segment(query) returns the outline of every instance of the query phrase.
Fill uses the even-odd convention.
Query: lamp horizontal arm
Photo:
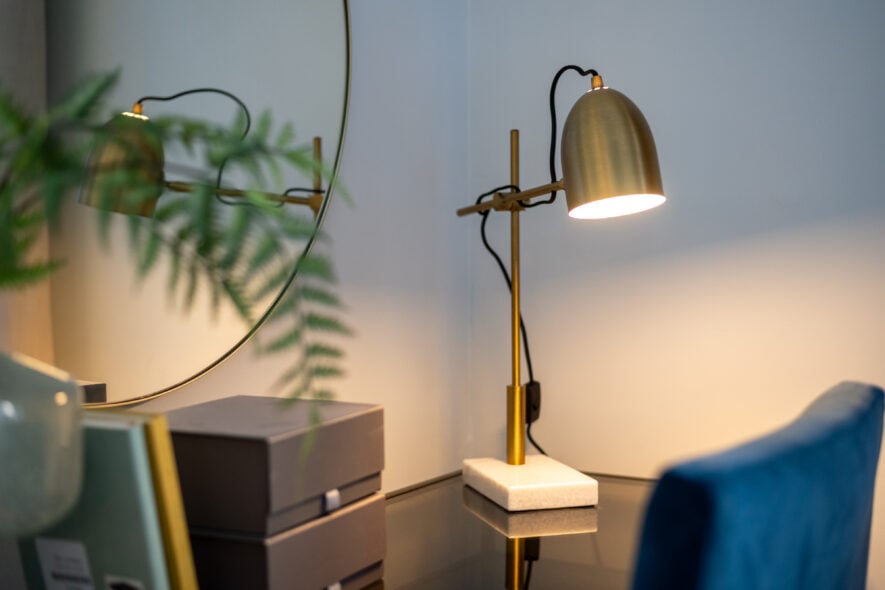
[[[323,202],[324,194],[316,193],[306,197],[283,195],[262,192],[261,194],[268,200],[290,204],[303,205],[309,206],[315,215],[319,210]],[[193,192],[195,186],[190,183],[170,181],[165,183],[166,188],[174,192],[185,193]],[[222,196],[243,198],[246,194],[246,191],[219,187],[212,190]]]
[[[552,183],[517,192],[504,194],[500,193],[495,193],[490,200],[470,206],[461,208],[457,210],[457,216],[464,216],[492,209],[499,210],[508,210],[516,203],[523,201],[555,191],[564,190],[564,184],[562,180]]]

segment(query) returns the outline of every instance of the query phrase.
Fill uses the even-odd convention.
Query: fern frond
[[[313,253],[301,258],[298,271],[301,276],[307,276],[327,282],[332,282],[335,280],[333,264],[329,259],[321,254]]]
[[[197,292],[200,267],[199,268],[198,258],[194,257],[190,262],[187,269],[187,282],[182,305],[185,310],[189,310],[192,308]]]
[[[256,300],[261,300],[279,291],[288,281],[292,274],[292,270],[290,266],[282,264],[278,264],[275,271],[264,275],[263,280],[256,285],[256,289],[253,296]]]
[[[176,145],[201,163],[181,169],[195,189],[188,195],[162,198],[151,220],[132,218],[125,222],[130,254],[140,278],[158,271],[160,261],[167,262],[166,288],[169,299],[186,311],[192,310],[198,295],[205,294],[215,310],[222,300],[229,301],[239,316],[251,325],[259,305],[281,292],[276,308],[268,320],[276,337],[260,349],[267,353],[291,352],[292,364],[281,379],[289,395],[320,398],[331,394],[316,382],[344,374],[336,364],[344,355],[332,344],[314,342],[313,335],[345,335],[351,332],[334,314],[344,307],[334,290],[334,270],[330,259],[316,251],[302,257],[295,254],[309,242],[328,243],[312,218],[299,209],[267,197],[269,179],[282,186],[286,170],[297,170],[302,177],[318,170],[328,180],[332,171],[315,163],[309,146],[295,145],[295,130],[289,123],[275,131],[270,113],[263,113],[247,138],[241,138],[246,120],[239,114],[232,128],[182,117],[152,118],[160,139],[167,149]],[[0,288],[16,288],[44,279],[61,264],[56,261],[29,262],[36,235],[59,217],[61,204],[81,185],[93,166],[86,157],[93,147],[110,139],[107,129],[97,119],[98,107],[118,76],[112,74],[88,79],[47,114],[32,114],[19,108],[9,96],[0,92],[0,226],[10,230],[0,233]],[[97,213],[99,234],[106,247],[116,225],[108,205],[122,194],[127,201],[142,202],[157,187],[148,187],[133,170],[102,170]],[[229,207],[216,198],[219,166],[233,177],[244,180],[246,192],[235,208]],[[290,284],[296,265],[298,277]]]
[[[310,359],[315,358],[338,359],[343,358],[344,354],[340,349],[331,346],[315,343],[307,346],[304,351],[304,356]]]
[[[169,246],[169,270],[167,280],[167,292],[172,295],[177,291],[181,274],[181,266],[183,254],[181,248],[181,242],[173,241]]]
[[[309,369],[312,379],[321,378],[330,378],[341,377],[345,374],[339,367],[328,365],[321,365],[317,366],[314,366]]]
[[[275,147],[280,150],[284,149],[289,145],[290,145],[295,138],[294,126],[290,122],[286,122],[279,131],[275,142]]]
[[[15,268],[6,268],[0,267],[0,289],[19,289],[27,287],[37,282],[44,280],[61,266],[60,262],[52,261],[28,265],[20,265]]]
[[[253,132],[252,140],[266,144],[272,125],[272,116],[270,111],[263,111],[259,116],[257,123]]]
[[[25,112],[16,102],[11,94],[3,93],[0,97],[0,132],[2,132],[3,136],[16,137],[25,133],[29,120]]]
[[[332,290],[326,289],[311,285],[303,285],[296,288],[297,296],[306,301],[322,305],[326,307],[341,309],[343,305],[340,299]]]
[[[140,278],[145,277],[153,268],[157,262],[162,240],[159,234],[155,232],[147,232],[147,237],[140,246],[137,256],[138,262],[138,274]]]
[[[230,300],[241,317],[246,323],[250,324],[254,323],[252,303],[246,295],[241,287],[230,281],[224,281],[222,285]]]
[[[100,104],[102,99],[117,81],[118,73],[98,75],[88,78],[80,84],[55,107],[49,113],[51,119],[56,121],[81,120],[93,115]]]
[[[237,207],[234,213],[223,243],[224,252],[222,256],[219,260],[219,265],[222,269],[229,270],[237,263],[244,254],[246,238],[252,227],[253,210],[249,207]]]
[[[304,315],[304,326],[310,330],[349,335],[353,332],[345,325],[336,317],[311,312]]]
[[[260,238],[254,250],[251,254],[245,272],[249,274],[253,274],[258,272],[267,266],[281,250],[281,244],[277,236],[267,233]]]
[[[278,337],[262,347],[264,351],[270,353],[282,351],[302,342],[303,334],[303,329],[299,327],[294,327],[283,335]]]

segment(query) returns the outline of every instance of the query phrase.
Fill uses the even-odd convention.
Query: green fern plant
[[[238,122],[228,127],[181,117],[165,117],[154,121],[161,142],[167,147],[177,145],[200,159],[189,179],[194,191],[184,196],[162,198],[152,218],[129,217],[127,223],[131,257],[140,277],[156,272],[162,259],[167,258],[167,295],[189,311],[199,290],[206,290],[215,308],[224,300],[231,302],[242,320],[252,326],[259,303],[281,292],[272,314],[265,325],[273,335],[258,346],[265,353],[285,354],[293,360],[276,385],[287,398],[325,398],[331,396],[327,380],[341,375],[342,352],[334,343],[336,337],[350,332],[339,318],[343,307],[336,293],[333,265],[316,247],[304,253],[303,246],[316,238],[317,226],[304,207],[282,206],[259,188],[280,184],[286,169],[311,174],[317,165],[308,149],[298,145],[290,125],[274,130],[270,116],[265,113],[247,138],[240,137]],[[65,261],[34,258],[33,247],[44,228],[59,224],[62,202],[72,199],[89,174],[88,155],[104,139],[102,128],[105,118],[100,108],[117,76],[105,75],[85,81],[64,100],[44,113],[32,114],[17,106],[7,93],[0,92],[0,289],[19,288],[45,279]],[[222,166],[252,187],[234,205],[217,198],[218,169]],[[127,188],[127,199],[138,201],[148,194],[139,175],[122,170],[114,173],[113,184]],[[106,241],[113,213],[97,208],[101,237]],[[299,279],[282,292],[294,268]]]

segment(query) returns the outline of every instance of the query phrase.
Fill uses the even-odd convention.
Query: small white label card
[[[37,537],[35,543],[46,590],[94,590],[94,587],[85,546],[81,542],[43,537]]]

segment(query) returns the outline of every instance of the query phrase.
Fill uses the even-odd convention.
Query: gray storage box
[[[386,544],[384,495],[377,493],[320,518],[279,534],[266,538],[192,529],[191,540],[200,587],[215,590],[318,590],[339,583],[342,590],[361,589],[382,578]]]
[[[168,412],[168,417],[189,528],[222,530],[265,537],[279,533],[378,491],[381,483],[380,474],[384,464],[383,409],[377,405],[326,401],[319,402],[303,401],[288,403],[276,398],[249,396],[234,396]]]

